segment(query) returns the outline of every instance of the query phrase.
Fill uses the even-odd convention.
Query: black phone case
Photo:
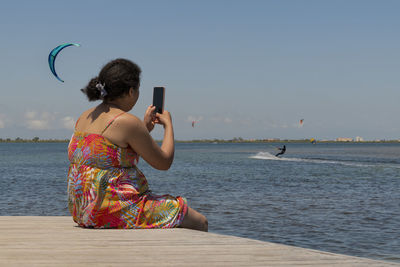
[[[154,87],[153,96],[153,106],[157,107],[156,108],[156,112],[158,113],[162,113],[163,111],[164,101],[164,97],[165,91],[164,87]]]

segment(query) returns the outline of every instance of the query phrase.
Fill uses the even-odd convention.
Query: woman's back
[[[118,126],[118,118],[125,115],[127,113],[118,109],[113,109],[106,105],[101,104],[82,113],[77,122],[75,126],[75,132],[96,134],[102,136],[112,143],[120,147],[125,148],[129,145],[124,141],[126,138],[121,130]]]

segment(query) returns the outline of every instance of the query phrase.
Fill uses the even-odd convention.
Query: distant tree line
[[[39,137],[35,137],[31,139],[24,139],[22,138],[18,137],[14,139],[8,138],[0,138],[0,143],[46,143],[50,142],[57,143],[69,142],[71,140],[67,139],[40,139]]]

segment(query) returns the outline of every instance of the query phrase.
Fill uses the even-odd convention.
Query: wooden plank
[[[400,266],[400,264],[342,255],[266,242],[236,237],[183,229],[162,229],[146,230],[84,229],[76,226],[70,217],[58,216],[41,217],[37,216],[0,216],[0,266],[129,266],[256,266],[291,266],[295,265],[314,266]]]

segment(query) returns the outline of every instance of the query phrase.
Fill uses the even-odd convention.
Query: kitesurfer
[[[280,155],[284,154],[286,151],[286,147],[284,144],[282,148],[277,148],[281,151],[274,156],[278,157]]]

